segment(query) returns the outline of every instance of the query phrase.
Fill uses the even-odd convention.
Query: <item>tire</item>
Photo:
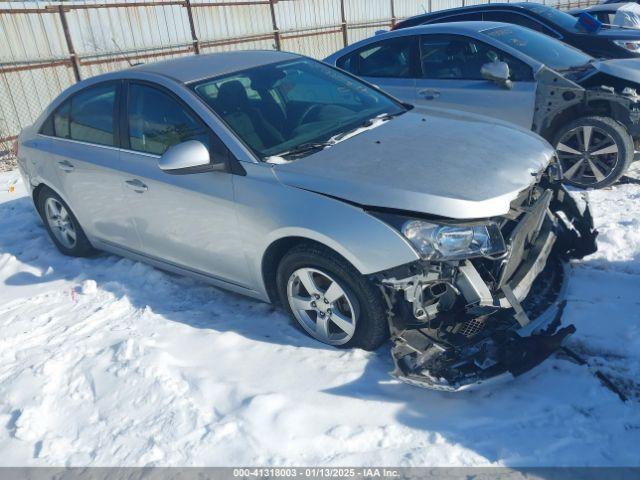
[[[617,182],[626,171],[634,158],[634,147],[633,140],[623,125],[610,118],[594,116],[585,116],[560,127],[553,137],[552,143],[556,150],[565,177],[564,182],[577,187],[595,189],[607,187]],[[588,142],[587,148],[584,148],[586,138]]]
[[[37,209],[40,214],[46,229],[51,239],[60,252],[68,256],[81,257],[85,257],[93,255],[96,251],[89,242],[77,219],[64,200],[56,193],[48,187],[43,187],[39,193],[37,199]],[[58,205],[62,210],[57,210],[58,220],[54,219],[52,213],[56,213],[54,205]],[[56,226],[56,223],[64,224],[64,228]]]
[[[284,256],[279,265],[276,274],[277,289],[281,303],[302,330],[315,339],[339,348],[361,348],[365,350],[375,350],[389,338],[386,308],[382,295],[376,286],[357,271],[351,264],[331,250],[315,244],[305,243],[295,247]],[[312,281],[317,289],[317,299],[308,291],[301,279],[305,273],[311,273]],[[310,311],[301,311],[292,307],[295,298],[303,299],[304,306]],[[327,311],[326,316],[328,328],[324,329],[318,326],[323,311]],[[345,329],[344,319],[349,317],[351,312],[353,320],[349,328]],[[333,301],[337,291],[336,285],[345,294]],[[315,309],[305,302],[317,300]],[[325,294],[332,302],[328,303],[324,302]],[[337,283],[328,290],[331,281]],[[323,335],[328,331],[330,338]],[[354,331],[349,335],[351,326]]]

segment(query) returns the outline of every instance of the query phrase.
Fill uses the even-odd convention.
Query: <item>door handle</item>
[[[125,181],[127,187],[134,191],[138,193],[143,193],[147,191],[148,190],[148,186],[139,180],[137,179],[132,179],[134,180],[129,180]]]
[[[58,162],[58,167],[62,170],[66,172],[72,172],[74,169],[75,168],[73,164],[68,161],[65,160],[63,161]]]
[[[440,97],[440,93],[438,90],[432,89],[422,89],[418,91],[418,95],[422,97],[427,100],[432,100]]]

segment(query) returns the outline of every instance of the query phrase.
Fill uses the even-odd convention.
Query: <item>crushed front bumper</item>
[[[539,364],[560,347],[563,340],[575,331],[574,325],[561,327],[561,318],[565,304],[563,298],[566,282],[566,262],[572,258],[579,258],[596,251],[596,234],[587,203],[581,206],[562,186],[547,189],[531,204],[521,208],[508,233],[508,254],[502,259],[467,260],[453,265],[437,265],[425,263],[412,269],[413,275],[405,277],[396,271],[379,282],[389,305],[390,326],[393,340],[392,355],[395,366],[392,375],[407,383],[438,390],[459,391],[487,382],[512,378],[529,370]]]

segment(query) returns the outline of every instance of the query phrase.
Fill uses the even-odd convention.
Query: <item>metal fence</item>
[[[127,67],[136,63],[153,61],[187,55],[237,49],[282,49],[321,58],[344,46],[374,34],[378,30],[392,27],[396,21],[416,14],[484,2],[484,0],[231,0],[217,1],[195,0],[78,1],[29,1],[0,3],[0,158],[10,150],[9,145],[23,126],[30,124],[56,95],[75,82],[94,75]],[[593,4],[595,0],[544,0],[545,4],[566,8]]]

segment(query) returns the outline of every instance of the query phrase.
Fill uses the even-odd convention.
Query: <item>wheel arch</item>
[[[373,253],[370,248],[362,248],[363,238],[351,238],[351,241],[345,241],[345,238],[334,238],[323,234],[316,230],[296,228],[284,228],[275,232],[269,238],[261,256],[260,267],[261,279],[269,300],[273,302],[277,301],[277,288],[275,280],[275,274],[282,258],[293,248],[303,243],[309,243],[331,251],[364,275],[370,274],[413,261],[419,258],[415,252],[402,241],[402,251],[397,251],[392,255],[393,249],[399,246],[386,239],[388,243],[375,242],[378,251],[383,244],[386,248],[382,259],[378,252]]]
[[[48,189],[54,192],[60,196],[68,206],[68,203],[64,197],[54,188],[44,182],[40,182],[33,187],[31,192],[33,204],[35,209],[38,213],[44,220],[43,214],[40,210],[39,205],[39,197],[44,190]]]
[[[618,110],[614,104],[606,100],[593,100],[587,103],[579,103],[568,108],[555,116],[542,133],[542,136],[550,142],[553,142],[554,138],[559,130],[562,126],[581,117],[594,116],[609,117],[621,123]]]
[[[347,262],[352,263],[337,251],[323,243],[305,236],[286,236],[277,239],[270,244],[265,251],[262,258],[261,267],[262,278],[269,300],[273,303],[278,303],[279,300],[276,279],[277,270],[280,263],[287,253],[296,247],[302,244],[308,244],[331,250],[335,254]]]

